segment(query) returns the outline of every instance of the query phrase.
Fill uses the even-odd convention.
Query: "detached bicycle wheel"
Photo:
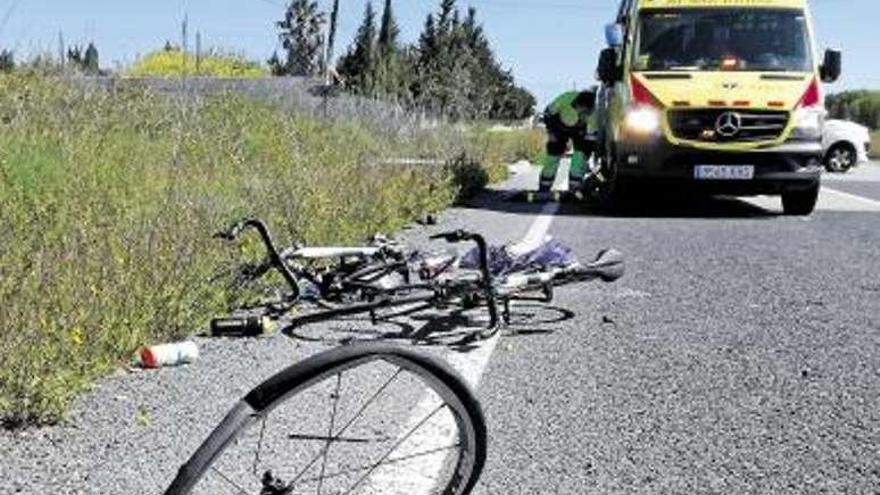
[[[178,473],[165,495],[204,494],[274,495],[333,494],[465,495],[471,492],[485,464],[487,436],[483,410],[462,378],[444,362],[398,346],[370,343],[338,348],[298,363],[261,384],[238,403]]]

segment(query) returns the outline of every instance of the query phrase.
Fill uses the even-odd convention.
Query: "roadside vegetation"
[[[208,320],[228,311],[222,271],[259,252],[255,244],[236,249],[211,240],[211,233],[248,214],[266,218],[284,241],[296,239],[310,243],[354,243],[373,233],[394,231],[423,213],[443,209],[462,193],[476,190],[473,182],[503,178],[506,163],[535,155],[539,138],[529,131],[492,132],[450,127],[389,135],[360,124],[327,124],[228,94],[182,105],[175,99],[140,91],[90,92],[50,76],[14,72],[0,76],[0,301],[0,422],[7,427],[53,422],[62,418],[68,403],[95,379],[122,366],[139,346],[181,338],[204,329]],[[399,157],[430,158],[450,164],[445,167],[386,165]]]
[[[260,64],[249,60],[240,55],[232,53],[226,53],[214,50],[204,54],[185,54],[180,49],[169,45],[161,50],[153,52],[141,57],[130,67],[126,70],[125,75],[131,77],[145,77],[178,78],[183,76],[198,77],[229,78],[257,78],[270,76],[268,70]]]
[[[854,121],[866,126],[875,131],[880,130],[880,91],[859,90],[857,91],[849,91],[831,95],[827,98],[826,105],[832,118],[836,118]]]
[[[384,0],[381,13],[376,11],[372,1],[361,2],[364,7],[362,21],[351,44],[342,51],[338,61],[334,59],[337,18],[340,2],[335,0],[329,15],[321,11],[316,0],[292,0],[278,23],[280,41],[285,48],[284,56],[275,55],[268,61],[273,74],[311,77],[323,75],[327,59],[347,91],[367,97],[388,101],[459,120],[521,120],[533,115],[536,99],[530,92],[517,84],[511,72],[500,63],[474,8],[470,7],[463,11],[456,0],[439,0],[436,11],[427,16],[416,41],[412,43],[402,43],[394,6],[401,3]],[[357,6],[357,2],[342,2],[346,11]],[[324,26],[329,24],[329,36],[322,36]]]

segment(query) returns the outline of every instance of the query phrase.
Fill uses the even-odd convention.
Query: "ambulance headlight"
[[[641,135],[649,135],[657,133],[660,128],[660,112],[654,108],[646,106],[640,106],[629,109],[625,116],[624,123],[625,129],[634,134]]]

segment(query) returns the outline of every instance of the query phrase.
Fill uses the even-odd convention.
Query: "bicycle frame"
[[[352,315],[369,313],[373,322],[377,322],[376,311],[422,303],[437,305],[443,305],[454,299],[478,296],[485,298],[489,314],[488,331],[493,332],[499,327],[500,321],[492,275],[489,266],[488,244],[481,235],[460,230],[434,236],[430,239],[443,239],[451,243],[471,241],[476,244],[479,252],[480,278],[477,282],[467,281],[458,283],[433,281],[417,284],[407,284],[385,289],[354,280],[369,277],[377,280],[407,267],[406,262],[399,260],[358,270],[344,278],[340,282],[369,292],[368,297],[373,301],[291,317],[288,331],[300,326]],[[253,229],[258,232],[268,254],[269,269],[278,270],[292,291],[290,302],[295,303],[302,297],[298,277],[285,261],[291,259],[320,259],[356,257],[367,258],[376,257],[382,252],[381,248],[301,248],[279,251],[267,226],[260,219],[246,219],[227,231],[219,233],[214,237],[235,241],[246,229]],[[424,290],[425,294],[404,296],[398,294]]]
[[[481,336],[494,335],[503,320],[509,324],[511,314],[509,305],[513,301],[536,301],[546,303],[553,302],[555,287],[572,283],[599,279],[611,283],[624,275],[624,256],[616,250],[603,250],[594,262],[583,265],[578,264],[532,273],[509,273],[501,283],[496,284],[489,266],[489,247],[481,235],[461,230],[432,236],[432,240],[442,239],[450,243],[473,242],[477,245],[479,278],[473,279],[430,279],[421,283],[409,283],[409,264],[401,252],[383,251],[383,247],[362,247],[292,248],[279,253],[267,226],[259,219],[248,219],[216,237],[234,241],[248,228],[258,232],[268,254],[268,265],[265,270],[278,270],[292,291],[291,302],[296,304],[301,298],[298,273],[287,264],[285,260],[339,258],[344,268],[347,257],[362,260],[376,259],[377,264],[354,269],[343,277],[332,281],[337,291],[343,293],[348,289],[357,289],[366,302],[291,317],[285,332],[289,337],[294,329],[301,326],[346,316],[369,313],[373,324],[378,323],[377,312],[386,309],[423,304],[429,307],[445,307],[456,303],[466,307],[475,300],[485,304],[489,314],[488,332],[480,332]],[[386,276],[401,272],[405,273],[404,284],[386,288],[372,284]],[[307,272],[302,270],[303,277],[316,284],[320,282]],[[499,317],[499,302],[503,308],[503,314]],[[276,317],[288,312],[283,309]]]

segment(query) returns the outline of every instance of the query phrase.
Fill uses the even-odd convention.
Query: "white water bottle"
[[[164,367],[170,367],[193,363],[199,358],[199,353],[198,348],[194,342],[189,341],[180,343],[166,344],[146,347],[141,350],[138,356],[140,366],[147,369],[152,369]]]

